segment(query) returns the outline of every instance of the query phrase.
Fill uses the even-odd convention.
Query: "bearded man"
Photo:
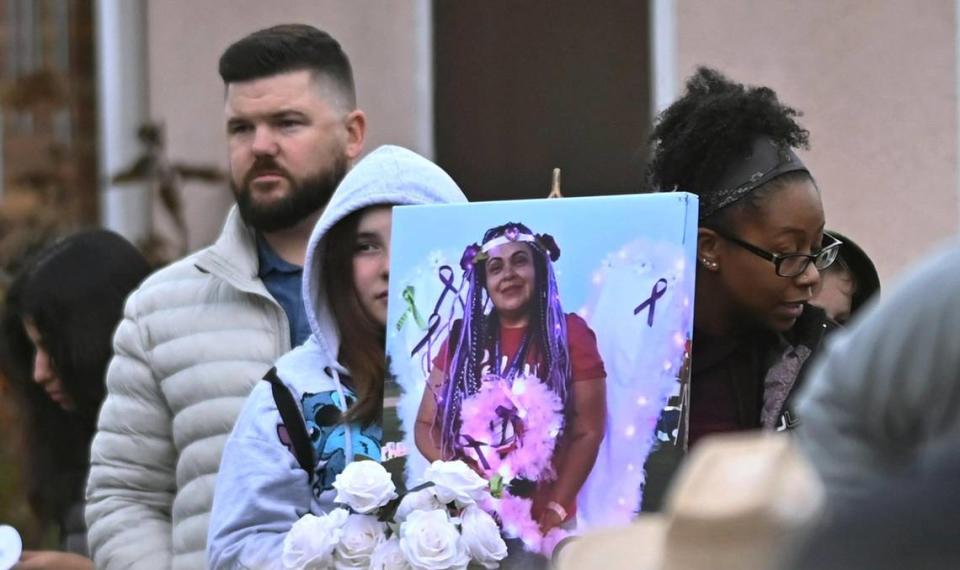
[[[115,355],[107,372],[107,394],[92,447],[86,511],[89,546],[97,568],[150,568],[201,569],[206,567],[206,537],[216,475],[223,447],[248,393],[278,357],[310,336],[299,289],[308,236],[336,186],[363,150],[366,116],[357,108],[351,65],[336,39],[307,25],[281,25],[255,32],[234,43],[222,55],[218,67],[225,86],[225,111],[231,184],[236,202],[216,243],[153,274],[129,298],[115,338]]]

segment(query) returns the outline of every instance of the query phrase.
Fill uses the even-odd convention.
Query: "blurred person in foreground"
[[[894,476],[909,476],[922,472],[944,447],[960,441],[960,248],[956,243],[928,259],[908,274],[880,303],[874,305],[849,328],[836,334],[814,369],[797,403],[803,421],[797,432],[798,442],[820,474],[833,507],[841,508],[844,502],[863,496],[875,482]]]
[[[860,498],[845,504],[829,517],[809,535],[793,561],[783,567],[794,570],[937,570],[960,567],[960,542],[957,538],[957,523],[960,518],[960,447],[955,441],[924,460],[924,466],[911,473],[887,477],[876,485],[870,485]]]
[[[760,433],[711,435],[693,450],[670,487],[663,513],[643,513],[628,527],[596,531],[560,544],[554,556],[557,570],[601,569],[613,570],[772,570],[790,555],[819,517],[823,503],[823,490],[813,469],[796,449],[791,439],[781,434]]]
[[[97,414],[104,396],[104,378],[112,353],[111,338],[121,318],[124,299],[150,272],[146,261],[133,245],[115,233],[95,229],[67,237],[42,250],[16,278],[8,294],[3,320],[3,369],[20,403],[25,455],[23,467],[28,502],[41,521],[57,531],[61,551],[25,551],[16,569],[94,568],[87,555],[86,530],[83,519],[83,490],[89,466],[89,446],[94,434]]]
[[[92,448],[86,514],[91,552],[98,568],[206,569],[206,539],[216,476],[224,445],[248,394],[278,357],[306,339],[310,330],[301,297],[302,267],[309,234],[336,187],[362,151],[366,125],[364,113],[357,108],[351,66],[339,43],[331,36],[306,24],[276,26],[252,33],[229,46],[219,60],[219,71],[225,86],[225,124],[231,184],[236,201],[215,244],[155,273],[129,299],[115,341],[117,354],[107,375],[107,393]]]

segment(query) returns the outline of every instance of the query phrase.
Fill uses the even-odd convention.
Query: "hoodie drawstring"
[[[354,459],[354,451],[352,443],[352,426],[348,423],[345,427],[345,454],[346,464],[352,463]],[[335,383],[336,389],[343,406],[342,411],[344,414],[347,410],[346,400],[338,372],[335,367],[331,367],[331,372]]]

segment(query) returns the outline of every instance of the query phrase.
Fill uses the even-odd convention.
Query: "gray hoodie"
[[[340,382],[340,376],[348,373],[337,360],[340,337],[320,277],[324,238],[331,228],[350,213],[378,204],[424,204],[466,202],[465,197],[453,180],[438,166],[411,151],[395,146],[383,146],[371,153],[351,170],[336,190],[309,238],[303,275],[303,299],[312,334],[306,342],[280,358],[276,364],[277,373],[301,407],[314,443],[318,462],[312,483],[296,461],[268,382],[259,382],[250,394],[226,445],[218,474],[208,536],[208,556],[210,568],[279,568],[284,536],[301,516],[307,513],[319,514],[331,510],[335,493],[331,485],[336,475],[357,455],[380,459],[381,426],[347,425],[323,421],[324,411],[343,412],[357,397]]]

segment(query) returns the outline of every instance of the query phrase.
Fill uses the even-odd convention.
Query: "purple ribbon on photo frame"
[[[519,416],[519,412],[516,408],[503,406],[496,407],[495,414],[502,420],[501,427],[501,440],[497,447],[509,445],[515,442],[520,442],[523,432],[523,423]],[[509,423],[513,428],[513,436],[506,438],[506,428]]]
[[[471,448],[475,451],[483,469],[489,471],[491,467],[480,448],[483,447],[490,447],[490,444],[476,440],[471,436],[467,434],[460,434],[460,439],[464,441],[460,448]]]
[[[636,315],[645,309],[649,308],[647,319],[647,323],[649,327],[653,326],[656,302],[664,295],[668,287],[668,282],[665,278],[661,278],[656,281],[651,289],[650,296],[643,302],[634,309],[633,314]]]

